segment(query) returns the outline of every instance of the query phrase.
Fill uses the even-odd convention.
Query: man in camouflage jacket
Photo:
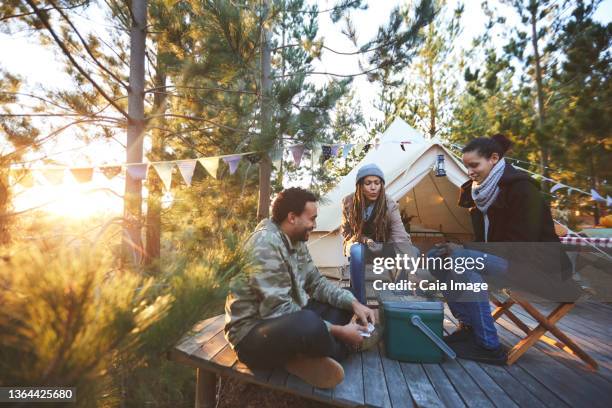
[[[291,188],[279,193],[273,204],[272,217],[261,222],[245,244],[245,249],[250,253],[252,265],[237,275],[231,282],[225,308],[226,312],[225,335],[241,361],[252,367],[285,367],[291,372],[318,386],[327,386],[316,379],[322,375],[339,366],[328,358],[339,360],[347,356],[351,349],[359,346],[363,340],[361,333],[369,322],[374,323],[374,312],[357,301],[351,292],[335,285],[321,275],[313,262],[306,245],[310,233],[316,225],[317,208],[315,195],[301,188]],[[304,364],[310,368],[316,366],[321,369],[304,376]],[[350,323],[354,313],[361,324]]]

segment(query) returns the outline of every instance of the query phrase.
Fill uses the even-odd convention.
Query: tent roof
[[[378,149],[371,149],[360,163],[355,166],[330,192],[323,197],[317,221],[317,231],[335,231],[341,224],[341,199],[355,191],[355,180],[358,169],[365,164],[374,163],[381,168],[385,176],[387,194],[397,201],[404,197],[407,193],[426,177],[426,182],[431,183],[431,188],[422,190],[428,193],[435,190],[440,193],[436,198],[445,197],[438,204],[445,204],[446,218],[458,218],[453,214],[456,210],[456,190],[453,194],[452,201],[448,192],[442,193],[450,189],[444,183],[456,186],[463,184],[468,178],[464,166],[449,151],[436,140],[427,140],[416,130],[397,117],[382,135]],[[439,153],[445,156],[446,180],[437,182],[435,177],[428,177]],[[410,142],[404,145],[405,151],[401,149],[399,142]]]

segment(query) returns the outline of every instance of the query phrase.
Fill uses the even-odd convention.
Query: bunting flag
[[[217,175],[219,164],[219,158],[217,157],[210,157],[208,158],[202,158],[198,159],[199,162],[213,178],[217,179],[218,175]]]
[[[188,186],[191,186],[193,176],[197,162],[197,160],[190,160],[186,161],[181,161],[176,163],[180,173],[183,179]]]
[[[170,191],[171,187],[172,177],[172,173],[174,168],[175,162],[161,162],[159,163],[153,163],[152,166],[156,171],[163,184],[166,191]]]
[[[358,157],[364,149],[365,148],[365,144],[361,143],[356,145],[355,146],[355,153]]]
[[[568,187],[561,183],[557,183],[550,189],[550,193],[553,193],[558,190],[565,187]]]
[[[223,161],[229,166],[230,175],[233,175],[236,171],[238,167],[240,161],[242,157],[242,155],[233,155],[231,156],[223,157]]]
[[[136,164],[129,164],[125,167],[127,167],[127,173],[134,181],[143,180],[146,178],[148,167],[148,163],[140,163]]]
[[[332,149],[330,145],[322,145],[322,161],[323,163],[330,159],[332,156]]]
[[[48,169],[43,171],[42,172],[42,173],[45,179],[51,184],[55,186],[62,184],[64,177],[64,169]]]
[[[261,154],[257,153],[251,153],[246,155],[246,159],[252,164],[254,164],[258,163],[261,159]]]
[[[294,145],[289,147],[289,149],[293,157],[294,162],[297,168],[298,167],[299,167],[301,162],[302,156],[304,152],[305,147],[302,143],[298,145]]]
[[[612,196],[611,198],[608,194],[606,197],[606,203],[608,207],[612,206]]]
[[[342,157],[344,159],[347,157],[354,146],[354,144],[352,144],[348,143],[350,144],[345,144],[343,148]]]
[[[340,145],[336,144],[332,144],[334,145],[331,145],[331,155],[332,157],[336,157],[338,154],[339,149]]]
[[[105,167],[100,167],[99,169],[109,180],[121,173],[122,167],[120,166],[103,166]]]
[[[368,152],[370,149],[372,145],[370,144],[365,144],[364,148],[363,149],[364,152],[367,153],[368,153]]]
[[[281,148],[275,148],[270,152],[270,156],[269,156],[273,166],[278,170],[280,170],[283,157],[283,149]]]
[[[93,176],[93,169],[94,168],[91,167],[87,168],[71,168],[70,171],[74,178],[80,183],[86,183],[91,181]]]
[[[28,170],[22,169],[18,169],[10,171],[14,181],[13,182],[18,184],[24,188],[30,188],[34,186],[35,182],[32,172]]]
[[[322,148],[320,144],[315,144],[311,152],[311,163],[313,167],[320,162],[320,161],[322,154]]]
[[[592,200],[606,202],[606,199],[599,194],[596,190],[592,189],[590,190],[591,194]]]

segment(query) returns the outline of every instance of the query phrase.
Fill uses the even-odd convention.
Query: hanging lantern
[[[438,156],[437,154],[437,161],[434,169],[436,178],[437,177],[442,177],[446,176],[445,165],[444,160],[444,156],[443,154],[439,154]]]

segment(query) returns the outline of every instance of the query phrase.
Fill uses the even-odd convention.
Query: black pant
[[[253,368],[269,368],[282,367],[290,360],[299,354],[312,357],[329,356],[339,361],[347,357],[350,351],[347,345],[339,341],[330,334],[323,320],[335,325],[346,325],[351,320],[353,313],[311,299],[305,308],[300,311],[274,318],[262,320],[240,341],[235,350],[240,361]]]

